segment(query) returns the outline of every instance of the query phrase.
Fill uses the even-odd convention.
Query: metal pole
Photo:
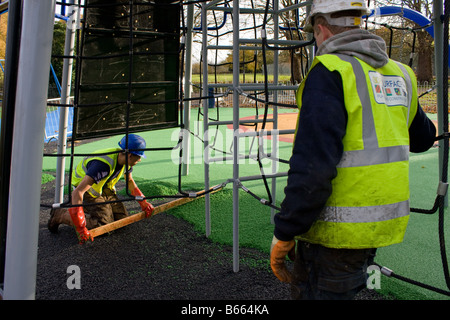
[[[279,0],[274,0],[274,38],[275,40],[279,40]],[[274,69],[274,85],[278,85],[279,61],[279,51],[275,49],[274,54],[274,63],[273,61]],[[272,154],[274,158],[278,158],[278,143],[279,135],[274,135],[272,139]],[[273,108],[273,120],[274,118],[273,126],[273,130],[278,130],[278,107],[275,105]],[[274,206],[276,203],[276,186],[277,182],[276,179],[272,179],[271,187],[272,199]],[[272,160],[272,174],[275,174],[277,170],[278,164],[277,160]],[[276,213],[275,209],[271,207],[271,222],[273,222],[273,219]],[[278,91],[274,91],[274,102],[278,102]]]
[[[239,182],[239,135],[238,137],[239,129],[239,88],[240,58],[239,51],[240,31],[239,16],[240,12],[238,0],[233,0],[233,198],[233,268],[234,272],[239,272]]]
[[[44,138],[46,104],[50,65],[51,52],[56,0],[24,0],[19,67],[18,71],[18,82],[16,98],[16,111],[14,121],[14,129],[12,155],[6,252],[4,299],[11,300],[34,299],[36,283],[39,219],[40,195]]]
[[[74,52],[76,23],[77,21],[77,14],[78,6],[72,6],[70,12],[70,17],[66,24],[65,47],[64,56],[73,56]],[[64,58],[62,79],[61,96],[61,104],[67,104],[70,102],[71,82],[72,76],[73,62],[73,58]],[[66,107],[61,107],[60,111],[58,143],[57,149],[58,154],[65,154],[66,150],[69,109]],[[55,203],[63,203],[64,194],[65,158],[62,156],[57,158],[56,178],[55,199]],[[69,4],[73,5],[75,0],[69,0]]]
[[[309,50],[308,65],[311,66],[313,62],[315,55],[315,45],[314,43],[306,48]],[[306,6],[306,17],[309,16],[311,9],[311,4],[310,4]],[[313,36],[313,34],[308,33],[307,35],[307,39],[308,41],[312,40]]]
[[[435,71],[437,91],[437,103],[438,125],[438,134],[440,135],[447,131],[447,128],[443,128],[444,119],[442,110],[444,110],[443,97],[444,85],[449,85],[443,81],[443,68],[448,66],[444,66],[443,55],[444,50],[443,35],[443,23],[440,18],[443,14],[443,0],[437,0],[433,2],[434,29],[435,51]],[[447,140],[439,140],[439,176],[442,177],[444,156],[444,144]],[[445,207],[448,207],[448,196],[445,197]]]
[[[185,44],[186,48],[185,53],[185,67],[184,86],[185,98],[191,98],[192,90],[191,82],[192,78],[192,37],[194,17],[194,5],[190,4],[187,8],[187,26]],[[190,122],[191,104],[190,100],[184,101],[184,106],[183,119],[184,129],[182,133],[183,137],[182,174],[184,176],[188,175],[189,171],[189,166],[191,153],[190,146]]]
[[[1,290],[3,290],[5,261],[7,223],[8,207],[10,172],[11,157],[13,138],[13,129],[17,83],[17,71],[19,60],[20,37],[22,10],[22,1],[14,1],[8,6],[2,5],[2,10],[8,10],[7,40],[5,57],[6,65],[5,71],[4,92],[1,117],[2,121],[0,143],[0,225],[0,280]]]
[[[202,34],[202,45],[203,81],[202,96],[204,97],[208,96],[208,73],[207,40],[207,8],[208,4],[206,2],[202,4],[201,14]],[[203,99],[203,115],[204,119],[203,123],[204,137],[203,153],[204,157],[204,178],[205,190],[209,190],[210,186],[209,168],[209,136],[208,131],[209,127],[208,120],[208,99]],[[211,232],[210,209],[210,195],[208,192],[205,196],[205,233],[208,238]]]

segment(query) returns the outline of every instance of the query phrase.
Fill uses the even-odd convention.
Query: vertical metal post
[[[206,2],[202,4],[201,18],[202,30],[202,48],[203,70],[203,84],[202,93],[203,97],[208,96],[208,66],[207,47],[208,43],[207,34],[207,8],[208,4]],[[205,190],[208,190],[210,188],[209,173],[209,149],[208,116],[209,118],[208,109],[208,99],[203,99],[203,114],[204,122],[203,120],[204,129],[204,148],[203,152],[204,158],[204,172]],[[211,232],[210,209],[210,195],[208,192],[205,196],[205,232],[208,238]]]
[[[10,174],[11,157],[13,138],[13,130],[17,84],[17,71],[19,60],[20,38],[22,15],[22,1],[13,1],[12,3],[8,3],[6,8],[2,5],[2,10],[8,9],[7,39],[5,61],[6,59],[4,89],[4,93],[1,118],[2,120],[0,142],[0,238],[0,280],[1,290],[3,290],[5,261],[7,224]]]
[[[73,5],[75,0],[69,0],[68,3],[72,5],[70,12],[70,16],[66,23],[65,47],[64,52],[64,56],[73,56],[74,52],[76,23],[78,14],[77,13],[78,7]],[[73,62],[73,58],[64,58],[63,67],[61,93],[61,104],[67,104],[70,102],[71,82],[72,76]],[[64,154],[66,151],[68,120],[69,111],[67,107],[61,107],[60,110],[59,129],[57,150],[58,154]],[[64,196],[65,157],[57,157],[56,179],[55,196],[55,203],[62,203]]]
[[[308,62],[309,62],[308,65],[311,66],[313,62],[315,55],[315,44],[311,44],[313,45],[308,46],[309,53]],[[306,17],[309,16],[309,15],[311,11],[311,4],[308,4],[306,7]],[[313,34],[308,33],[307,36],[307,41],[312,40],[313,36]]]
[[[443,0],[437,0],[433,2],[434,29],[435,51],[435,72],[437,89],[437,103],[438,125],[439,136],[449,129],[447,128],[443,128],[444,119],[443,118],[443,111],[446,106],[443,105],[443,97],[444,85],[448,85],[448,83],[444,83],[443,78],[443,68],[448,67],[448,65],[444,65],[443,59],[444,45],[449,45],[443,43],[443,23],[440,18],[443,14]],[[439,141],[439,176],[442,177],[444,156],[444,143],[446,143],[445,139]],[[447,208],[448,202],[448,196],[445,197],[445,205]]]
[[[240,9],[238,0],[233,0],[233,198],[233,268],[234,272],[239,271],[239,182],[239,105],[239,89],[240,57],[239,53],[240,41],[240,27],[239,20]]]
[[[53,29],[55,12],[55,0],[24,0],[19,67],[18,71],[18,78],[11,164],[11,170],[5,269],[4,300],[19,300],[34,299],[36,283],[39,219],[40,194],[42,167],[47,89],[49,76]]]
[[[277,42],[279,39],[279,16],[278,12],[279,8],[279,0],[273,0],[274,20],[274,38]],[[273,62],[274,68],[274,73],[273,77],[274,81],[274,85],[277,86],[279,77],[279,51],[275,49]],[[278,157],[278,143],[279,135],[275,133],[272,137],[272,151],[271,149],[272,158],[275,159]],[[278,130],[278,108],[275,104],[273,107],[273,130]],[[276,178],[272,178],[271,185],[272,200],[275,205],[276,199],[276,185],[277,183]],[[272,160],[272,172],[273,174],[277,172],[278,164],[277,160]],[[274,90],[273,96],[274,102],[278,102],[278,90]],[[276,214],[276,210],[273,208],[271,208],[271,222],[273,222],[274,215]]]
[[[185,44],[185,65],[184,88],[185,98],[187,99],[191,98],[192,90],[191,82],[192,80],[192,38],[194,18],[194,4],[190,4],[187,8],[187,26]],[[183,146],[182,165],[181,173],[184,177],[189,174],[189,166],[191,153],[190,146],[190,124],[191,102],[188,100],[184,102],[183,121],[184,129],[182,133],[183,137]]]

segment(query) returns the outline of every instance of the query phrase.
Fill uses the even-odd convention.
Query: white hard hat
[[[365,0],[313,0],[310,13],[307,19],[304,31],[308,32],[312,32],[312,24],[311,20],[315,15],[320,14],[326,17],[329,24],[339,26],[355,26],[361,24],[361,19],[357,17],[349,17],[331,18],[330,15],[336,12],[352,10],[360,12],[360,17],[371,12],[367,7]]]

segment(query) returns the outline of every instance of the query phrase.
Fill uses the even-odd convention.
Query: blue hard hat
[[[131,154],[137,155],[141,157],[146,158],[144,154],[144,150],[132,150],[135,149],[145,149],[146,147],[146,143],[144,139],[140,136],[135,134],[129,134],[128,137],[128,148],[127,148]],[[120,141],[119,143],[118,143],[121,148],[125,150],[127,146],[127,136],[124,136]]]

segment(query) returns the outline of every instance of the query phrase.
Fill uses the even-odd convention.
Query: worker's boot
[[[50,218],[48,222],[48,228],[51,233],[57,233],[59,225],[62,224],[72,225],[72,222],[69,213],[67,209],[57,208],[58,209],[52,208],[50,214]]]

